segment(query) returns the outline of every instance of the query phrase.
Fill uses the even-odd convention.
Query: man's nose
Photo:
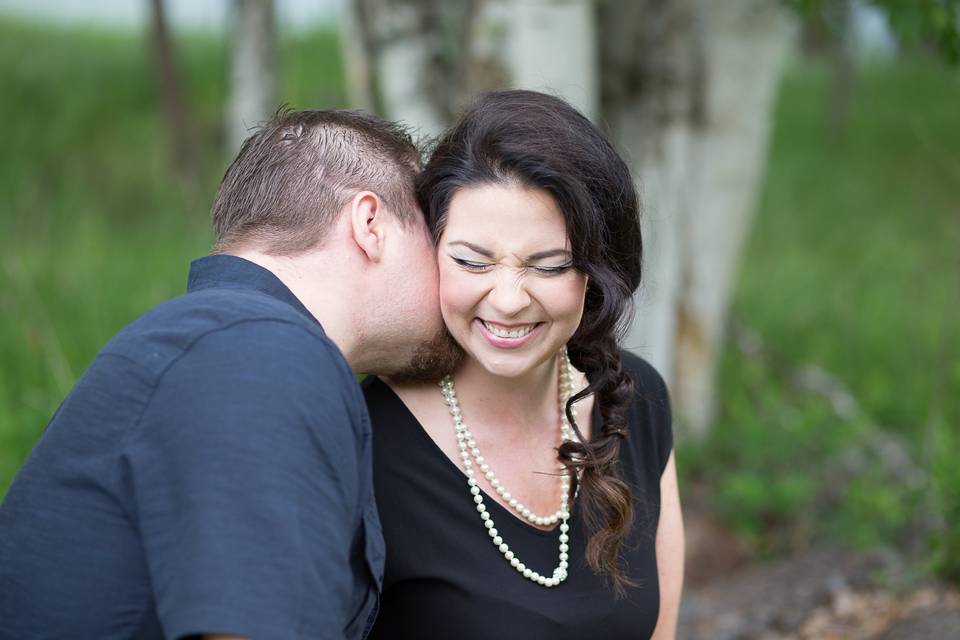
[[[499,313],[506,317],[511,317],[517,315],[529,306],[531,301],[525,282],[524,274],[513,269],[501,268],[496,275],[494,284],[488,295],[488,299],[492,307]]]

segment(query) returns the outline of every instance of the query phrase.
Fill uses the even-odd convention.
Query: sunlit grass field
[[[757,548],[777,551],[824,538],[857,545],[892,544],[917,532],[934,568],[960,576],[960,537],[945,525],[960,517],[960,299],[960,75],[929,60],[864,67],[857,80],[844,129],[827,127],[828,69],[816,62],[794,63],[785,79],[777,111],[773,146],[755,227],[746,251],[733,308],[735,322],[763,342],[760,355],[729,347],[721,365],[721,409],[714,435],[704,446],[679,445],[684,480],[708,485],[712,507]],[[222,114],[226,85],[226,45],[212,36],[191,35],[177,41],[199,160],[193,188],[184,189],[171,169],[171,155],[155,92],[148,41],[139,35],[44,27],[0,20],[0,116],[7,148],[0,158],[0,472],[1,496],[57,405],[99,349],[121,327],[154,304],[183,292],[189,260],[208,251],[208,208],[227,159],[223,155]],[[337,107],[345,104],[336,34],[322,29],[283,39],[283,101],[295,107]],[[824,370],[854,395],[860,411],[839,415],[824,397],[796,387],[795,371],[808,364]],[[886,433],[905,445],[909,463],[884,459]]]

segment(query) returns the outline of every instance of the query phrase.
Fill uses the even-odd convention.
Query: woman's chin
[[[489,353],[488,349],[475,350],[469,356],[478,363],[482,369],[491,375],[504,378],[515,379],[523,378],[539,368],[552,356],[553,352],[547,353],[541,349],[533,350],[523,353],[515,352],[507,354]]]

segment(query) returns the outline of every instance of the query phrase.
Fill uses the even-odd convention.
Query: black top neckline
[[[435,457],[439,456],[444,462],[450,477],[467,484],[467,477],[463,470],[452,460],[447,455],[433,439],[416,416],[393,389],[385,381],[371,376],[364,385],[379,384],[388,392],[391,401],[396,403],[417,428],[413,430]],[[549,529],[541,529],[526,522],[517,515],[494,498],[478,483],[478,487],[483,495],[488,508],[492,505],[502,515],[508,516],[511,522],[515,522],[518,528],[541,537],[554,537],[558,530],[559,524]],[[599,405],[595,400],[591,413],[591,420],[594,425],[599,421]],[[464,493],[469,496],[469,491]]]

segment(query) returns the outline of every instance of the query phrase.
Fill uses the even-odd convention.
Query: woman
[[[388,551],[381,609],[371,638],[429,638],[608,639],[673,637],[680,595],[683,541],[667,395],[662,379],[647,363],[620,350],[618,338],[640,280],[641,248],[637,195],[624,162],[592,124],[562,100],[530,91],[505,91],[481,95],[437,145],[417,184],[418,197],[435,237],[439,262],[441,308],[447,328],[464,352],[462,363],[439,384],[372,380],[365,389],[374,426],[375,486]]]

